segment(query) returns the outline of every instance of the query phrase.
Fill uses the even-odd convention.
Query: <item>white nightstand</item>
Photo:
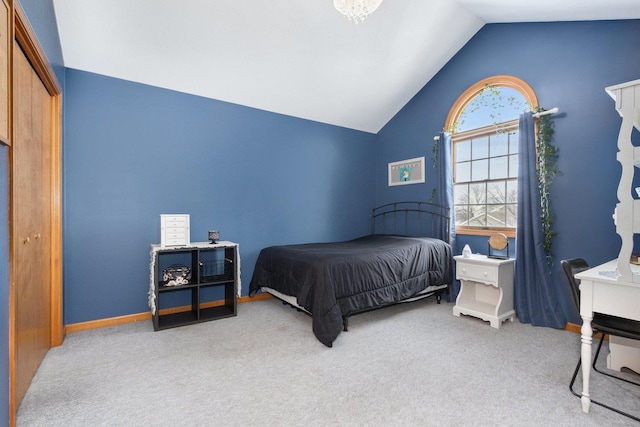
[[[461,288],[452,312],[456,317],[462,314],[474,316],[489,322],[492,327],[499,328],[503,321],[507,319],[514,321],[515,313],[513,306],[514,259],[495,259],[482,255],[473,254],[468,258],[461,256],[455,256],[456,264],[456,278],[461,281]]]

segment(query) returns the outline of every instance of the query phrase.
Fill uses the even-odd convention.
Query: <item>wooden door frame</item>
[[[61,345],[64,339],[62,284],[62,91],[53,70],[28,23],[28,19],[17,1],[9,1],[10,25],[9,34],[14,34],[12,38],[22,49],[34,70],[41,80],[51,97],[52,106],[51,129],[51,203],[50,207],[51,217],[51,274],[50,278],[51,288],[51,319],[50,342],[52,347]],[[9,107],[10,141],[9,162],[10,178],[9,211],[10,225],[9,236],[10,242],[9,249],[10,267],[9,308],[9,403],[10,425],[15,425],[17,408],[15,396],[16,342],[15,330],[16,308],[15,272],[18,237],[15,233],[15,222],[13,204],[14,196],[13,145],[14,138],[13,109],[13,56],[14,44],[12,40],[9,47]]]

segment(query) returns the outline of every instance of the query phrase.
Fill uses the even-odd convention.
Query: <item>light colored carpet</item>
[[[639,425],[631,420],[593,404],[590,414],[582,413],[579,399],[569,393],[568,384],[579,355],[579,334],[507,321],[499,331],[477,318],[452,316],[452,304],[430,300],[395,306],[351,317],[349,331],[341,333],[331,349],[314,339],[309,317],[272,299],[239,305],[239,316],[155,333],[150,321],[70,334],[62,346],[49,350],[18,412],[17,426],[281,426],[334,425],[357,426],[611,426]],[[640,390],[593,373],[592,397],[613,402],[640,415]]]

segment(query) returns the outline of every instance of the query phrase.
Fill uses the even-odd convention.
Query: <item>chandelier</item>
[[[367,16],[374,12],[379,7],[383,0],[333,0],[334,6],[337,10],[349,19],[349,21],[356,23],[363,22]]]

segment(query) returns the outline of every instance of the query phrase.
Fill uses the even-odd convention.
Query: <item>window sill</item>
[[[491,236],[496,233],[501,233],[505,234],[508,238],[516,238],[516,228],[485,227],[456,226],[456,235],[461,235]]]

